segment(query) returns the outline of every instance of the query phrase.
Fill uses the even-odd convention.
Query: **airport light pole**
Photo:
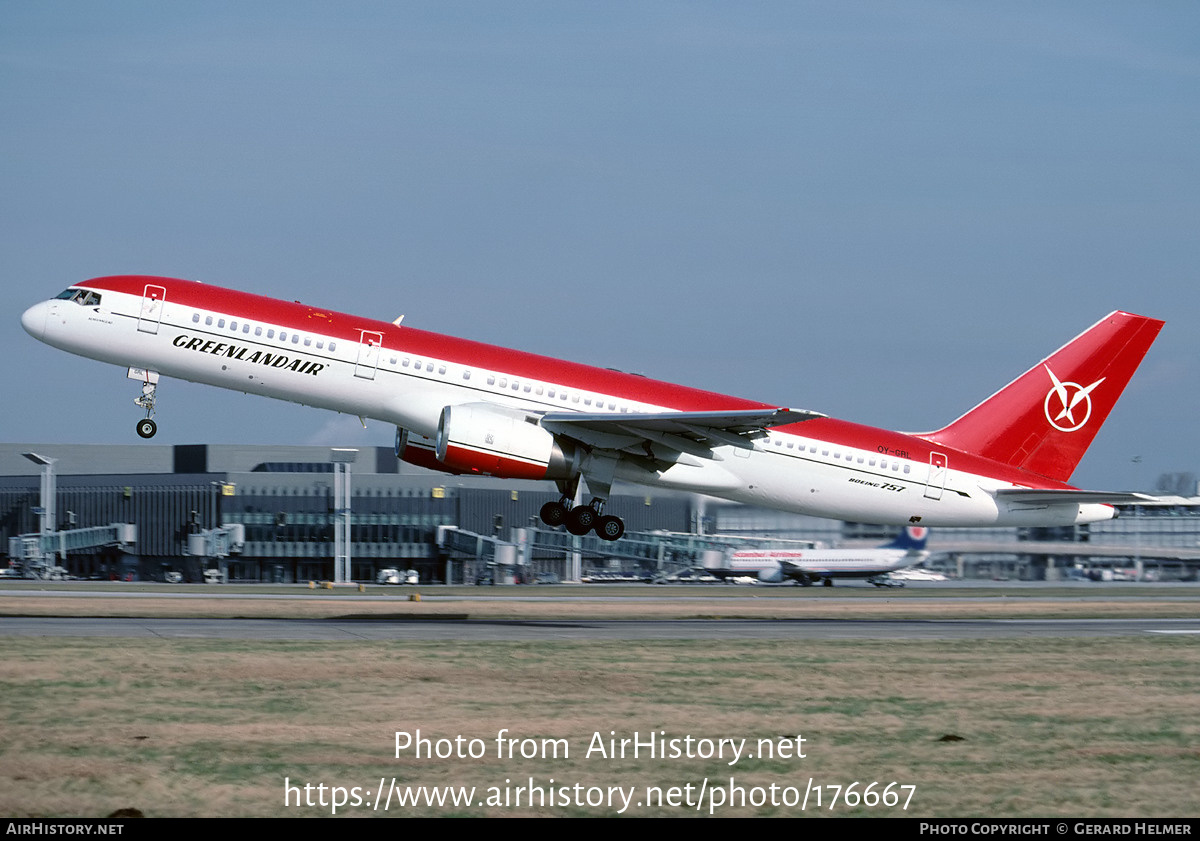
[[[41,481],[39,506],[34,511],[40,515],[39,534],[44,535],[52,534],[57,530],[56,513],[56,485],[55,466],[57,459],[43,456],[33,452],[26,452],[21,455],[41,467]],[[48,572],[53,565],[54,553],[46,550],[41,556],[42,569]]]
[[[332,448],[330,459],[334,468],[334,544],[334,583],[351,583],[351,466],[356,460],[358,449]]]
[[[1140,552],[1142,523],[1141,518],[1141,506],[1135,502],[1133,506],[1133,523],[1135,550],[1134,561],[1135,581],[1143,581],[1144,567]],[[1130,460],[1135,466],[1142,464],[1142,458],[1140,454],[1135,456]],[[1141,487],[1140,475],[1135,482],[1135,487]]]

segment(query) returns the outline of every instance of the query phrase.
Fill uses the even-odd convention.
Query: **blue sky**
[[[1163,471],[1200,470],[1194,431],[1200,396],[1200,6],[1189,2],[628,3],[594,2],[219,3],[49,2],[0,2],[0,286],[13,303],[0,336],[9,405],[0,422],[0,441],[133,443],[137,388],[120,370],[43,347],[19,329],[19,312],[80,279],[117,272],[178,276],[385,318],[405,313],[408,324],[893,428],[924,431],[945,424],[1114,308],[1165,318],[1169,323],[1074,479],[1091,488],[1146,487]],[[360,446],[391,443],[392,430],[337,415],[174,381],[159,387],[161,443],[234,442]]]

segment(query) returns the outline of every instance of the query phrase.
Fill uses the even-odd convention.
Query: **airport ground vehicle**
[[[402,571],[396,568],[385,568],[378,572],[376,580],[378,584],[397,585],[415,585],[419,583],[419,577],[417,571],[413,569],[407,569]]]

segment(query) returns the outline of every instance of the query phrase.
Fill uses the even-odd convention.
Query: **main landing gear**
[[[604,505],[609,497],[617,463],[617,456],[594,451],[585,458],[581,471],[566,479],[556,480],[560,495],[559,501],[546,503],[540,510],[540,519],[547,525],[553,527],[564,525],[570,533],[580,536],[592,531],[603,540],[616,541],[625,534],[624,522],[618,517],[603,514]],[[586,478],[588,490],[593,497],[588,505],[577,505],[573,502],[579,498],[579,483],[582,478]]]
[[[564,525],[571,534],[582,536],[593,530],[603,540],[616,541],[625,534],[624,522],[618,517],[602,514],[603,500],[595,499],[588,505],[572,505],[570,499],[564,496],[559,502],[547,502],[540,510],[540,517],[543,523],[552,527]]]
[[[138,422],[136,428],[138,435],[145,439],[153,438],[157,430],[157,426],[152,417],[155,411],[156,391],[156,383],[147,380],[142,382],[142,394],[134,399],[134,403],[146,411],[146,417]]]

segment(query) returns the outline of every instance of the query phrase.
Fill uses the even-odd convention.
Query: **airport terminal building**
[[[0,446],[0,545],[11,553],[11,538],[40,531],[40,474],[45,467],[26,453],[52,461],[56,477],[55,528],[63,531],[123,522],[136,525],[136,541],[130,545],[95,546],[72,551],[62,564],[71,577],[161,580],[166,572],[179,572],[184,580],[201,581],[209,559],[189,551],[189,535],[226,526],[242,525],[243,544],[227,558],[229,579],[288,582],[331,579],[337,519],[335,462],[328,447],[189,445],[100,445],[22,444]],[[446,554],[438,545],[439,526],[492,536],[535,522],[540,505],[559,496],[551,483],[456,476],[436,473],[398,461],[389,447],[356,450],[350,469],[350,551],[352,580],[373,581],[382,568],[416,569],[422,581],[446,581]],[[693,503],[687,495],[635,491],[611,498],[607,509],[625,519],[631,530],[686,532],[692,528]]]
[[[421,583],[475,581],[504,559],[501,550],[536,533],[540,540],[560,543],[521,557],[526,580],[540,572],[571,580],[582,569],[662,571],[696,565],[700,551],[726,540],[777,546],[792,542],[869,546],[894,534],[896,529],[846,523],[748,507],[694,495],[619,485],[606,510],[626,520],[630,537],[608,545],[538,528],[538,508],[559,496],[551,483],[441,474],[398,461],[389,447],[369,447],[350,452],[348,505],[338,497],[340,451],[325,447],[218,445],[154,445],[0,444],[0,551],[6,551],[5,567],[19,554],[13,540],[46,530],[89,537],[57,561],[71,577],[200,581],[219,561],[198,537],[228,531],[238,539],[218,564],[229,580],[287,582],[332,579],[341,523],[348,523],[349,581],[374,581],[383,569],[416,570]],[[1191,579],[1200,565],[1200,498],[1176,499],[1123,511],[1119,520],[1056,530],[946,529],[932,535],[929,566],[961,577],[1058,578],[1071,568],[1134,569],[1160,578]],[[121,524],[135,527],[110,540],[87,532]],[[53,471],[49,505],[45,504],[47,471]]]

